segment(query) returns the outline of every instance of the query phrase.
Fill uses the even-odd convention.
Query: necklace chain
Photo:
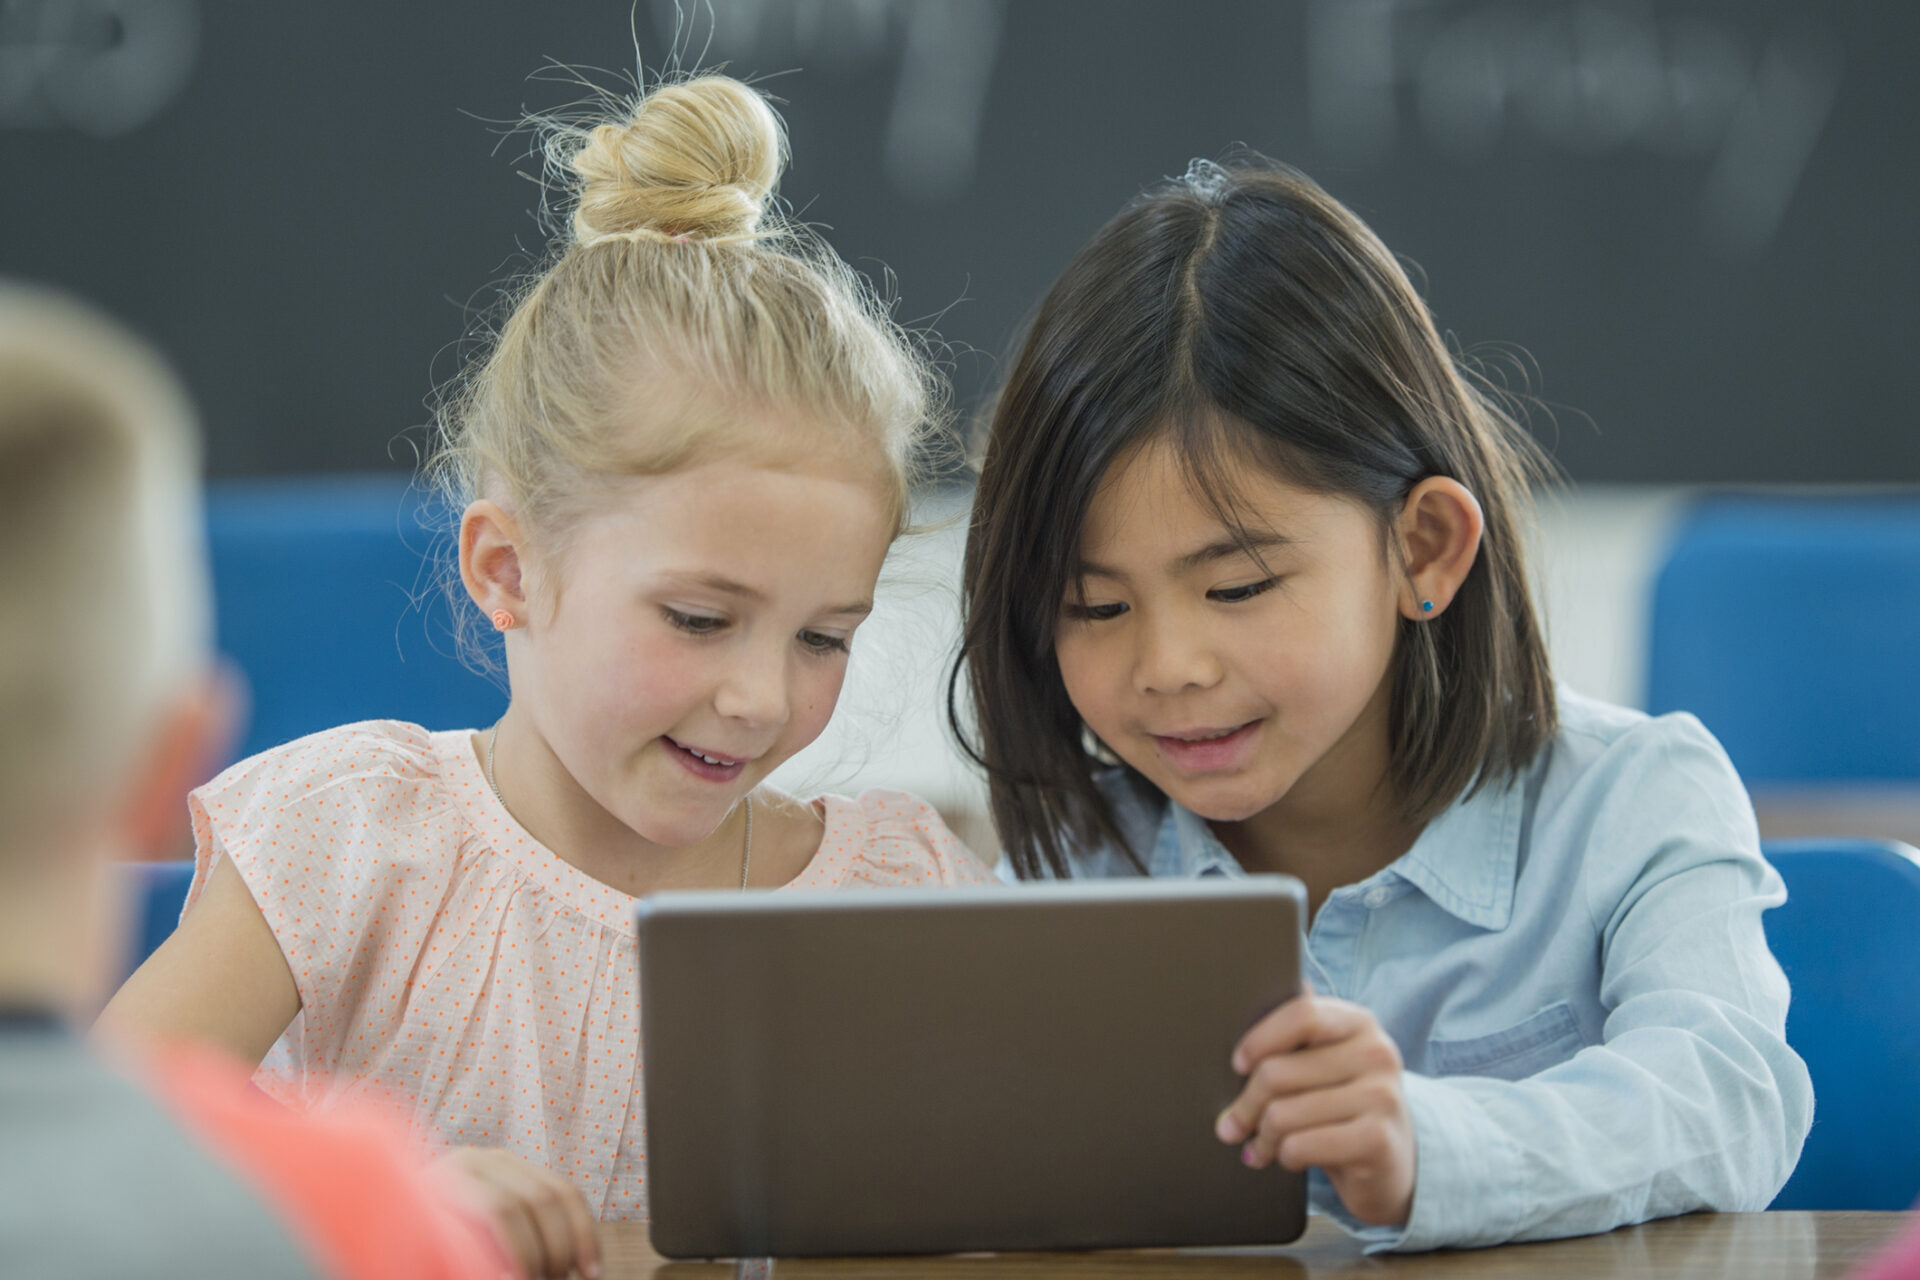
[[[741,870],[740,889],[747,888],[750,874],[753,827],[753,806],[751,792],[743,798],[745,825]],[[486,760],[486,776],[489,786],[497,801],[506,809],[505,803],[495,778],[495,768],[494,761],[498,727],[497,721],[489,733]]]

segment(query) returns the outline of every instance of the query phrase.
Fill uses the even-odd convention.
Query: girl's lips
[[[1251,740],[1261,721],[1255,720],[1242,725],[1223,736],[1195,740],[1185,737],[1151,735],[1163,758],[1180,770],[1191,773],[1213,772],[1238,767],[1250,753]]]
[[[720,756],[721,763],[713,763],[704,757],[715,753],[702,753],[663,736],[669,755],[695,776],[704,780],[721,783],[732,782],[743,772],[747,761],[743,760],[729,760]]]

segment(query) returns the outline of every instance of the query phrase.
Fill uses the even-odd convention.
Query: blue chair
[[[1648,661],[1648,711],[1693,711],[1719,739],[1748,785],[1788,782],[1920,780],[1920,495],[1867,495],[1844,499],[1779,496],[1719,496],[1701,501],[1683,520],[1655,587]]]
[[[118,871],[130,900],[130,951],[123,959],[122,980],[141,964],[173,932],[183,908],[195,866],[191,859],[120,864]]]
[[[1920,852],[1891,840],[1773,841],[1764,850],[1787,884],[1788,903],[1764,916],[1768,940],[1794,989],[1786,1035],[1811,1072],[1816,1101],[1814,1123],[1798,1166],[1771,1208],[1819,1210],[1904,1210],[1920,1198]]]
[[[450,618],[436,588],[435,569],[428,555],[442,513],[402,475],[369,475],[229,481],[211,487],[206,508],[220,648],[243,670],[251,687],[253,718],[239,753],[242,757],[334,725],[373,717],[409,720],[433,729],[485,726],[498,718],[507,702],[500,686],[466,668],[454,654]]]

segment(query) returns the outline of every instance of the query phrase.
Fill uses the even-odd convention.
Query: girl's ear
[[[1477,556],[1484,523],[1480,505],[1468,489],[1449,477],[1430,477],[1415,486],[1404,502],[1396,526],[1405,578],[1400,589],[1399,611],[1403,617],[1418,620],[1434,618],[1447,608],[1467,576]]]
[[[471,503],[464,512],[459,530],[459,567],[464,587],[485,616],[504,610],[517,626],[528,622],[527,600],[522,565],[521,535],[516,521],[494,502],[482,498]]]

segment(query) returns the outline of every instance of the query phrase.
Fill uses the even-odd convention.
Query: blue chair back
[[[243,670],[251,686],[252,719],[239,754],[243,757],[330,726],[370,718],[405,719],[435,730],[489,725],[505,710],[506,696],[493,682],[470,671],[454,656],[451,632],[427,555],[433,509],[405,476],[372,475],[232,481],[212,486],[207,503],[219,646]]]
[[[1872,495],[1846,499],[1781,496],[1720,497],[1704,500],[1683,520],[1654,590],[1648,664],[1648,711],[1691,710],[1719,738],[1747,783],[1920,779],[1920,496]]]
[[[128,943],[129,951],[123,958],[122,980],[141,964],[174,930],[184,905],[194,869],[192,859],[120,864],[119,873],[130,902],[129,910],[131,933]]]
[[[1900,1210],[1920,1199],[1920,853],[1891,840],[1771,841],[1764,850],[1787,884],[1788,902],[1764,916],[1768,939],[1793,988],[1786,1037],[1809,1067],[1815,1094],[1815,1119],[1799,1165],[1771,1208],[1818,1210]]]

